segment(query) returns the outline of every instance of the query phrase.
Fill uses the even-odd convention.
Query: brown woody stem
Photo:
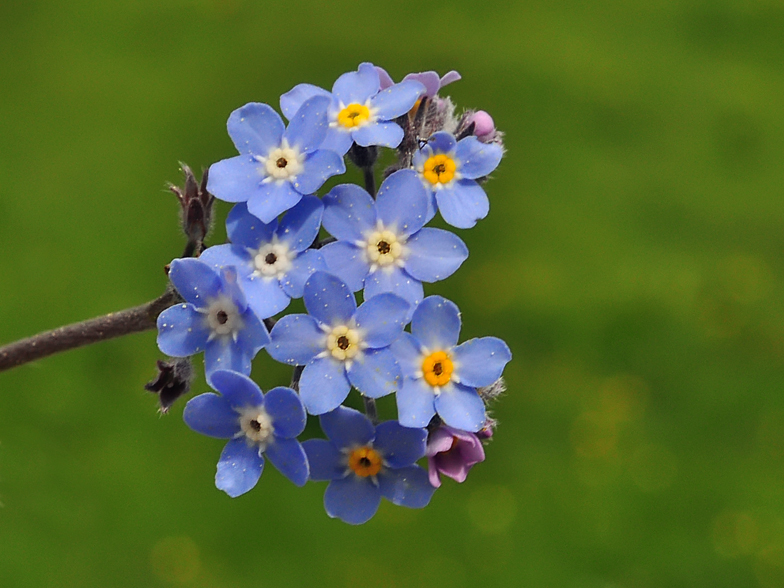
[[[59,352],[122,336],[155,328],[158,315],[164,310],[180,300],[179,295],[170,287],[165,293],[155,300],[142,305],[47,331],[0,347],[0,371],[2,371],[52,355]]]

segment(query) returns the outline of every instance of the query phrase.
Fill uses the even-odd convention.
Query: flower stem
[[[154,300],[139,306],[50,330],[0,347],[0,371],[2,371],[64,351],[84,346],[89,344],[155,328],[158,315],[167,308],[178,302],[180,298],[174,289],[169,287],[161,296]]]
[[[367,417],[371,420],[374,425],[378,425],[378,420],[377,407],[374,399],[367,397],[363,395],[362,397],[364,402],[365,413]]]

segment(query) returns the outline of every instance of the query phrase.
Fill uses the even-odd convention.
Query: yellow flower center
[[[448,355],[443,351],[437,351],[432,353],[423,360],[422,367],[423,375],[426,382],[433,387],[439,386],[443,386],[450,381],[454,366]]]
[[[358,476],[363,477],[374,476],[378,474],[383,464],[381,456],[377,451],[367,446],[353,449],[349,455],[348,464],[351,470]]]
[[[333,358],[341,361],[353,359],[360,350],[359,341],[359,334],[354,329],[350,329],[344,325],[333,328],[327,337],[327,348]]]
[[[359,127],[367,122],[370,118],[370,112],[367,106],[356,103],[352,103],[341,110],[338,114],[338,123],[344,127],[349,128]]]
[[[454,178],[456,169],[455,161],[446,154],[438,154],[432,156],[426,160],[423,169],[423,175],[431,184],[435,185],[440,183],[445,184],[449,183]]]

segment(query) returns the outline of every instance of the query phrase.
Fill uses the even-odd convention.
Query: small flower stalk
[[[271,106],[254,101],[230,113],[227,130],[239,154],[213,164],[199,184],[185,165],[185,188],[172,188],[182,205],[184,230],[190,242],[184,256],[170,263],[169,280],[182,300],[158,316],[158,347],[174,359],[159,362],[159,375],[146,388],[158,394],[162,413],[189,390],[193,377],[192,356],[204,352],[205,376],[213,391],[192,398],[184,408],[184,422],[197,433],[227,440],[217,464],[216,486],[234,498],[254,489],[268,461],[297,487],[309,481],[328,482],[323,500],[327,515],[355,525],[372,520],[382,500],[417,510],[430,503],[444,476],[463,483],[473,465],[485,460],[484,444],[497,426],[487,407],[506,389],[501,375],[512,354],[506,344],[495,336],[461,340],[461,316],[457,304],[427,290],[455,273],[469,258],[469,249],[458,233],[487,218],[491,203],[484,186],[504,155],[502,136],[488,112],[469,110],[459,115],[443,89],[461,78],[457,71],[409,73],[396,83],[384,69],[363,62],[356,70],[339,75],[329,91],[303,82],[279,97],[282,116]],[[291,381],[264,394],[251,377],[254,369],[270,358],[293,367]],[[235,204],[225,220],[229,242],[204,247],[212,220],[212,197]],[[327,179],[344,174],[347,164],[361,169],[364,184],[340,183],[319,195]],[[318,419],[325,436],[301,440],[308,415]],[[397,161],[381,173],[376,166],[384,149],[395,150]],[[395,414],[381,414],[374,401],[385,396],[395,397]],[[286,313],[292,300],[302,299],[307,313]],[[437,214],[458,232],[428,226]],[[365,414],[345,405],[353,397],[365,406]]]

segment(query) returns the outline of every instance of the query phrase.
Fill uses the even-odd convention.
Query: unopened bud
[[[181,213],[182,227],[188,239],[188,245],[186,249],[187,257],[200,252],[203,243],[211,227],[212,221],[212,209],[214,198],[206,189],[208,177],[208,169],[203,173],[202,182],[198,183],[191,169],[186,164],[180,164],[185,177],[185,184],[183,188],[172,185],[168,187],[177,197],[181,207]]]
[[[188,393],[194,376],[190,358],[173,358],[169,362],[158,360],[157,365],[158,373],[156,378],[145,385],[146,390],[158,394],[159,400],[159,409],[161,413],[166,413],[178,398]]]

